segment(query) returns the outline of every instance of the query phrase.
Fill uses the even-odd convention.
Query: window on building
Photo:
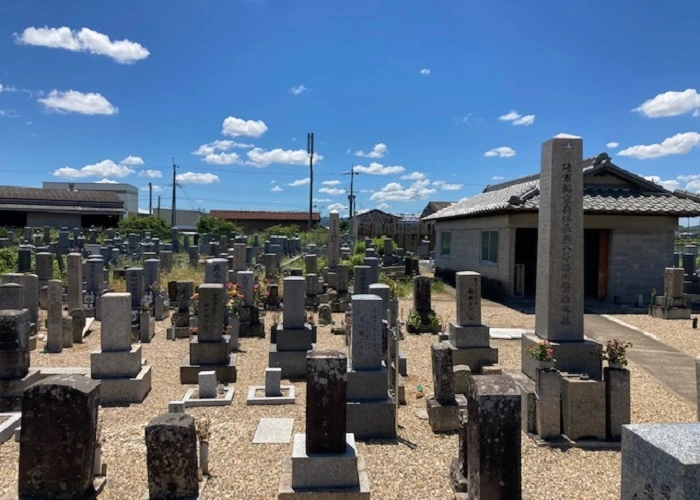
[[[451,231],[441,231],[441,255],[445,256],[449,256],[451,253]]]
[[[481,262],[494,263],[494,264],[498,263],[498,254],[499,232],[498,230],[487,230],[481,232]]]

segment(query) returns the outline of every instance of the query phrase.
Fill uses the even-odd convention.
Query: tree
[[[241,227],[227,220],[210,215],[203,215],[197,223],[197,231],[201,234],[206,233],[210,233],[216,236],[227,235],[233,232],[242,233],[243,231]]]
[[[151,216],[140,217],[136,215],[132,215],[127,218],[121,220],[118,225],[120,232],[128,234],[129,233],[136,233],[142,235],[146,232],[150,232],[152,236],[162,239],[168,238],[170,235],[170,227],[161,217]]]

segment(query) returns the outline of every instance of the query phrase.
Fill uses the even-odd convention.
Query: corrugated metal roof
[[[113,203],[124,204],[116,193],[105,191],[72,191],[56,189],[47,189],[6,186],[0,186],[0,200],[31,200],[52,201],[67,202],[104,203],[109,204]]]
[[[585,160],[581,166],[584,171],[584,188],[583,207],[585,213],[608,214],[668,215],[675,216],[700,216],[700,203],[691,196],[685,196],[665,190],[660,186],[616,166],[610,162],[607,154],[603,153],[596,157]],[[455,204],[425,218],[424,220],[437,220],[465,218],[509,212],[537,211],[539,207],[539,175],[534,175],[487,187],[481,194],[461,200]],[[626,184],[604,186],[593,184],[586,185],[585,180],[593,175],[609,174],[627,181]]]
[[[17,211],[40,212],[63,213],[91,214],[122,215],[125,211],[121,208],[99,207],[80,206],[42,205],[3,203],[0,202],[0,211]]]

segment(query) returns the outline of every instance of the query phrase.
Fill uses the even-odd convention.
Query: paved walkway
[[[634,346],[627,351],[628,359],[638,365],[656,380],[677,395],[695,407],[697,399],[695,364],[695,359],[691,356],[677,350],[640,332],[617,323],[596,314],[585,314],[584,321],[584,329],[587,336],[601,343],[614,338],[631,342]]]

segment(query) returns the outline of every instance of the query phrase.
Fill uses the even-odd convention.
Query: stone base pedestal
[[[200,371],[205,371],[212,370],[216,372],[217,381],[221,383],[232,383],[236,382],[237,374],[235,354],[229,354],[228,362],[225,364],[207,364],[195,365],[190,363],[190,355],[188,354],[183,358],[180,369],[180,374],[181,384],[199,384],[198,375]]]
[[[139,338],[140,342],[145,343],[150,343],[151,339],[155,336],[155,323],[156,319],[153,317],[149,317],[148,320],[141,318],[139,330]]]
[[[469,366],[472,374],[479,374],[484,365],[492,365],[498,363],[498,349],[489,347],[458,348],[448,341],[447,344],[452,351],[453,366],[460,365],[464,365]]]
[[[306,434],[297,434],[294,437],[292,458],[284,460],[278,498],[321,498],[370,499],[369,479],[364,466],[362,458],[358,456],[353,435],[348,432],[345,453],[331,454],[307,454],[305,449],[306,443]]]
[[[190,337],[190,327],[178,327],[172,326],[167,328],[167,339],[182,339]]]
[[[575,441],[584,438],[602,440],[606,440],[606,388],[604,382],[590,379],[585,380],[577,376],[563,376],[562,381],[561,406],[562,410],[562,432],[570,439]]]
[[[311,346],[316,340],[315,329],[309,324],[305,324],[303,328],[293,329],[284,329],[282,324],[278,324],[275,334],[275,342],[278,351],[294,351],[309,350]]]
[[[347,400],[351,401],[355,400],[359,401],[366,400],[381,400],[387,397],[387,389],[389,382],[389,372],[385,366],[377,370],[361,370],[355,371],[349,365],[347,373]]]
[[[296,351],[279,351],[276,344],[272,343],[270,346],[268,357],[268,366],[271,368],[282,368],[282,378],[293,380],[298,379],[302,379],[306,377],[306,356],[308,351],[304,350]],[[316,348],[315,344],[312,344],[312,351]]]
[[[261,321],[257,323],[241,323],[240,332],[240,337],[251,338],[251,337],[258,338],[265,338],[265,328],[264,323],[265,322]]]
[[[10,379],[0,380],[0,412],[15,411],[21,411],[21,404],[24,390],[31,385],[38,381],[42,378],[41,374],[39,370],[30,368],[28,372],[24,377],[16,379]]]
[[[490,330],[488,326],[484,325],[467,326],[463,326],[450,322],[448,338],[451,344],[458,348],[488,348],[490,345]]]
[[[457,394],[455,397],[455,403],[450,405],[441,404],[433,396],[426,398],[426,403],[429,423],[432,431],[436,433],[454,432],[459,430],[459,410],[466,409],[467,401],[465,395]]]
[[[353,433],[357,440],[378,439],[396,439],[396,407],[394,399],[389,397],[387,392],[387,398],[383,400],[347,401],[347,431]]]
[[[554,351],[555,368],[561,372],[586,373],[594,380],[602,380],[602,362],[597,353],[598,343],[587,338],[582,341],[570,342],[559,342],[549,341]],[[534,380],[539,363],[528,355],[528,349],[544,339],[532,334],[522,335],[522,349],[521,353],[522,371],[530,378]]]
[[[151,366],[144,365],[136,376],[132,378],[107,378],[99,379],[101,383],[100,390],[100,404],[103,406],[119,406],[128,405],[134,403],[139,403],[143,401],[151,389]]]
[[[691,315],[691,309],[687,307],[666,307],[655,305],[649,305],[649,314],[653,317],[669,320],[678,319],[690,319]]]

